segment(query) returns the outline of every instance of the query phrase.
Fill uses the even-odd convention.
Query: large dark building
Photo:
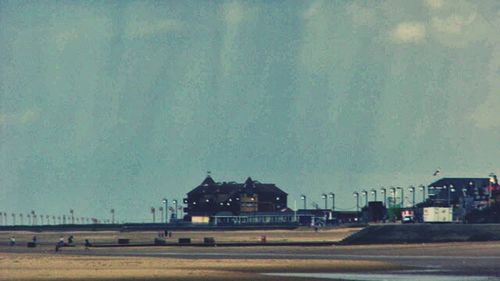
[[[471,205],[470,208],[476,209],[480,209],[488,206],[495,197],[499,190],[498,182],[495,175],[490,178],[443,178],[435,182],[431,183],[428,187],[429,200],[435,205],[451,206],[464,205],[464,204]]]
[[[184,209],[188,217],[199,216],[239,216],[239,215],[275,212],[279,212],[287,209],[287,194],[274,184],[263,183],[253,180],[249,177],[244,183],[228,182],[216,182],[208,175],[201,184],[188,193],[183,202],[188,206]]]

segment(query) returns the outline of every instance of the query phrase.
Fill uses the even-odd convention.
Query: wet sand
[[[262,273],[301,272],[369,272],[401,269],[402,267],[382,262],[372,261],[328,260],[317,260],[261,259],[257,260],[249,259],[183,259],[139,257],[102,257],[48,254],[8,253],[1,253],[0,258],[0,280],[167,280],[203,280],[207,281],[214,280],[309,280],[304,278],[263,275]]]
[[[467,277],[482,276],[497,278],[500,274],[500,242],[470,242],[423,244],[369,245],[301,247],[295,246],[268,247],[264,246],[246,247],[146,247],[92,248],[86,251],[82,244],[84,238],[90,238],[94,242],[111,242],[116,243],[116,239],[125,237],[137,242],[151,241],[158,234],[153,232],[120,233],[116,232],[36,233],[24,232],[12,233],[0,232],[0,280],[196,280],[312,280],[305,277],[262,275],[262,273],[330,273],[346,273],[363,274],[377,278],[378,274],[391,274],[403,269],[412,269],[415,278],[431,269],[442,275]],[[265,232],[268,239],[279,241],[336,241],[356,230],[350,229],[338,229],[324,230],[317,233],[311,230],[273,231]],[[218,241],[254,241],[260,239],[261,231],[240,231],[236,232],[183,232],[175,233],[173,238],[188,237],[201,240],[205,237],[213,237]],[[53,248],[60,235],[75,237],[76,246],[65,248],[56,253]],[[36,248],[27,248],[26,244],[34,234],[40,243]],[[17,245],[13,247],[7,245],[9,235],[16,235]],[[350,279],[328,279],[326,277],[313,280],[352,280]]]

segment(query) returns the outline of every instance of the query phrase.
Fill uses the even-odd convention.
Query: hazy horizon
[[[76,216],[110,218],[109,209],[115,208],[117,220],[150,221],[149,207],[160,207],[162,197],[180,200],[204,179],[208,170],[216,181],[243,181],[249,176],[262,182],[274,183],[289,193],[289,207],[300,206],[299,194],[303,193],[322,206],[321,192],[336,192],[338,209],[353,210],[355,202],[351,192],[386,186],[403,186],[427,184],[439,178],[431,175],[439,167],[442,177],[487,177],[490,172],[500,173],[500,1],[449,1],[443,0],[403,1],[9,1],[0,0],[0,211],[25,214],[31,210],[44,215],[68,214],[74,208]]]

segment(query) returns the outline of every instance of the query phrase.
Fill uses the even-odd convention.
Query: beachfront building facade
[[[278,215],[282,212],[289,211],[287,204],[287,196],[289,195],[274,184],[266,183],[262,183],[249,177],[243,183],[231,182],[215,182],[209,174],[201,184],[189,192],[184,200],[186,217],[194,222],[198,219],[206,220],[207,217],[255,216],[264,214],[269,215]]]

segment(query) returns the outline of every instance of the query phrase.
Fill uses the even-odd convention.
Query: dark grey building
[[[184,209],[188,217],[197,216],[211,216],[218,215],[237,216],[247,214],[256,214],[264,212],[280,212],[287,209],[287,193],[280,189],[275,184],[259,182],[248,177],[244,183],[230,182],[216,182],[208,175],[201,184],[188,193],[183,202],[188,206]]]

